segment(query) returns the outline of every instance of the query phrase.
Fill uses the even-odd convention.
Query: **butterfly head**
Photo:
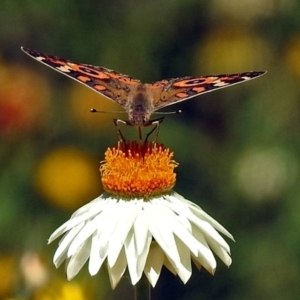
[[[145,89],[144,85],[141,84],[137,89],[135,93],[132,93],[128,99],[128,104],[126,108],[127,113],[128,111],[129,119],[130,123],[137,128],[142,128],[147,124],[154,109],[149,98],[149,96]]]

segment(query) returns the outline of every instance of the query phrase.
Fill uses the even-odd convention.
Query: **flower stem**
[[[140,280],[134,287],[134,300],[151,300],[151,293],[150,284],[146,276],[144,275],[143,275]]]

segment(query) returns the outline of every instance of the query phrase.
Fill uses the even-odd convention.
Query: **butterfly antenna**
[[[94,108],[92,108],[91,107],[90,112],[95,113],[126,113],[126,111],[106,111],[98,110]]]
[[[155,112],[152,114],[161,114],[165,115],[174,114],[181,114],[182,112],[182,110],[176,110],[178,111],[164,112]]]

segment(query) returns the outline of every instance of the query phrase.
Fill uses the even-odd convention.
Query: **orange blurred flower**
[[[36,131],[45,121],[45,117],[49,112],[49,87],[46,82],[41,76],[23,66],[6,64],[0,62],[0,131],[0,135],[4,136],[22,133],[22,135],[27,132]]]

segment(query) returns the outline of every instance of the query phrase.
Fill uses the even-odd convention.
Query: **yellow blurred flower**
[[[291,38],[291,39],[287,44],[285,48],[285,53],[284,58],[285,56],[285,62],[287,66],[293,74],[295,74],[299,79],[300,77],[300,35]]]
[[[47,200],[60,208],[73,210],[86,202],[89,198],[94,196],[101,191],[101,186],[98,171],[98,167],[99,163],[95,161],[87,154],[77,149],[69,147],[54,150],[41,160],[38,166],[36,174],[36,187]]]
[[[95,298],[90,296],[94,292],[88,291],[86,287],[80,284],[75,282],[59,281],[54,281],[49,285],[42,289],[36,292],[33,298],[35,300],[88,300],[93,299]]]
[[[269,17],[275,17],[282,13],[294,8],[292,8],[294,4],[294,0],[276,1],[278,0],[242,0],[244,1],[236,0],[230,0],[224,1],[214,0],[210,1],[212,14],[215,19],[225,19],[230,20],[234,19],[244,23],[247,22],[256,22],[261,19],[265,19]]]
[[[50,91],[46,81],[39,75],[23,66],[15,65],[11,65],[6,63],[0,62],[0,131],[0,135],[10,135],[23,133],[39,130],[41,125],[45,122],[46,118],[45,116],[49,114],[49,99]]]
[[[111,113],[94,114],[90,112],[90,108],[95,108],[99,110],[110,111],[123,111],[123,108],[119,105],[90,89],[78,83],[74,83],[70,92],[70,111],[75,122],[81,129],[88,130],[104,130],[102,131],[110,130],[110,134],[114,131],[112,119],[117,118],[122,118],[123,115]]]
[[[11,296],[14,286],[16,282],[17,273],[16,272],[16,260],[14,256],[7,254],[3,254],[1,255],[0,256],[0,299],[2,299],[6,297]]]
[[[229,26],[215,29],[209,32],[206,37],[199,42],[195,57],[196,73],[203,74],[219,74],[246,71],[244,70],[266,69],[269,64],[271,52],[266,42],[256,33],[252,31]]]

